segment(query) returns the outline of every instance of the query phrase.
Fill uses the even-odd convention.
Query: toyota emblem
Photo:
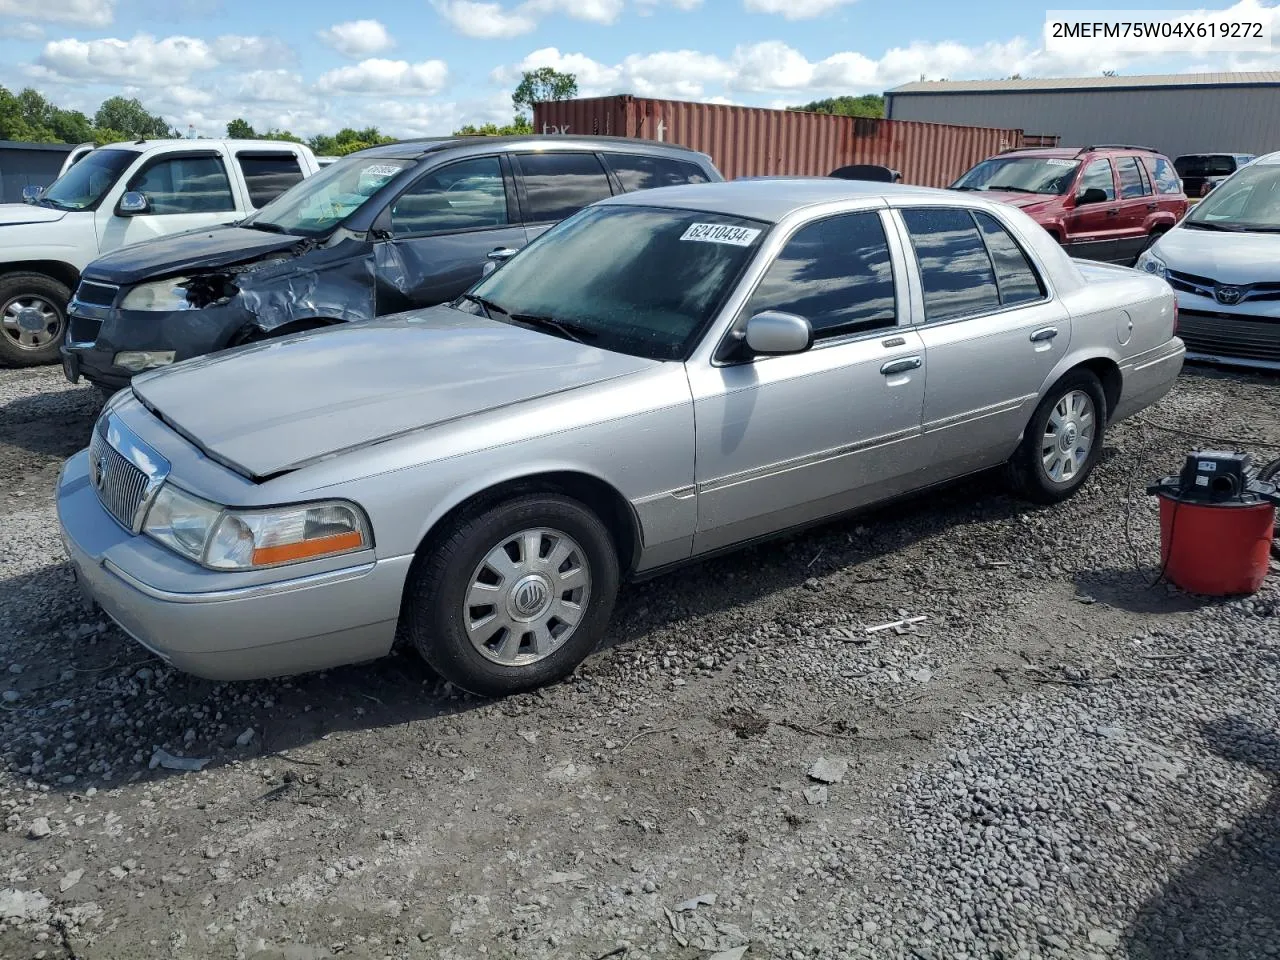
[[[1239,287],[1231,286],[1218,286],[1215,291],[1215,298],[1220,304],[1227,305],[1234,305],[1239,304],[1243,296],[1243,292]]]

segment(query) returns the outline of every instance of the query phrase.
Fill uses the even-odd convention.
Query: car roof
[[[947,190],[870,181],[858,181],[821,177],[768,177],[735,180],[713,183],[664,187],[617,195],[600,203],[680,208],[749,218],[774,223],[803,208],[835,201],[861,199],[880,199],[892,204],[896,200],[912,198],[934,198],[949,205],[985,208],[996,204]]]
[[[645,139],[605,136],[541,135],[524,135],[485,136],[479,135],[413,139],[369,148],[358,152],[360,157],[377,157],[401,159],[416,159],[432,153],[459,147],[469,147],[480,144],[503,151],[534,147],[538,148],[557,147],[588,150],[592,149],[605,150],[625,148],[629,151],[676,153],[698,156],[698,151],[681,145]]]

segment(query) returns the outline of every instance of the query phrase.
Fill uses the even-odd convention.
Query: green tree
[[[235,139],[256,139],[258,136],[253,127],[248,122],[241,118],[236,118],[226,124],[226,134],[228,138]]]
[[[525,135],[533,133],[532,126],[527,117],[517,115],[510,124],[500,126],[493,123],[489,123],[479,126],[468,124],[454,131],[454,136],[500,136]]]
[[[305,142],[301,138],[286,130],[279,130],[274,128],[258,136],[259,139],[273,141],[284,141],[296,143],[301,143]]]
[[[103,101],[94,118],[94,125],[101,128],[108,128],[122,132],[130,137],[152,139],[173,136],[167,122],[160,117],[150,114],[137,98],[125,98],[121,96],[115,96]]]
[[[578,95],[578,84],[575,75],[557,71],[550,67],[544,67],[525,72],[512,97],[513,106],[519,116],[524,116],[527,109],[531,114],[534,104],[541,102],[572,99]]]
[[[884,97],[877,94],[867,94],[860,96],[843,96],[814,101],[804,105],[787,108],[791,110],[844,116],[880,118],[884,117]]]

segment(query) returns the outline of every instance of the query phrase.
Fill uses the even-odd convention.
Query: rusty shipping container
[[[768,175],[827,175],[840,166],[851,164],[880,164],[900,171],[905,183],[946,187],[976,162],[1004,150],[1023,145],[1020,130],[825,115],[813,113],[680,101],[618,96],[538,103],[534,109],[534,128],[537,133],[637,137],[681,144],[710,155],[726,178]]]

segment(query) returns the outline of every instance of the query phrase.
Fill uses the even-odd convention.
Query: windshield
[[[72,166],[41,195],[40,204],[63,210],[80,210],[93,209],[118,180],[120,176],[138,157],[138,153],[126,150],[98,149],[87,154]]]
[[[1189,225],[1207,225],[1237,230],[1280,231],[1280,164],[1247,165],[1215,189],[1195,206],[1183,221]]]
[[[317,236],[327,233],[363,206],[371,196],[390,180],[415,163],[411,160],[386,158],[350,157],[323,168],[316,174],[299,182],[266,205],[255,215],[246,220],[244,225],[304,236]]]
[[[1081,161],[1073,159],[1036,157],[1010,157],[992,158],[979,163],[952,185],[952,189],[1001,191],[1005,190],[1050,195],[1064,195],[1069,190]]]
[[[658,360],[684,360],[731,290],[768,228],[768,224],[739,217],[692,211],[621,205],[588,208],[552,229],[470,291],[455,305],[518,324],[527,316],[532,326],[554,332],[547,320],[552,320],[575,338],[605,349]]]
[[[1177,157],[1174,161],[1175,170],[1182,178],[1189,178],[1228,176],[1236,171],[1236,163],[1234,157],[1227,155],[1189,155]]]

